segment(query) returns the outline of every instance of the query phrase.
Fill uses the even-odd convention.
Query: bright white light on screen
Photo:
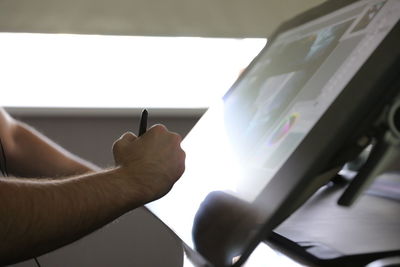
[[[152,37],[108,36],[85,35],[0,33],[0,71],[1,75],[0,86],[3,93],[0,102],[0,106],[63,107],[117,107],[196,108],[208,107],[210,101],[220,96],[230,87],[241,71],[261,49],[265,43],[265,39],[235,39]]]

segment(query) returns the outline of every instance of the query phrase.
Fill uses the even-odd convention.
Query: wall
[[[264,37],[269,36],[279,23],[305,10],[324,2],[323,0],[304,0],[300,1],[286,0],[254,0],[250,1],[236,0],[204,0],[200,1],[192,0],[73,0],[66,1],[59,0],[1,0],[0,5],[0,32],[34,32],[100,34],[133,35],[168,36],[235,37]]]
[[[138,209],[127,214],[96,232],[76,242],[39,258],[40,266],[55,266],[59,267],[76,266],[144,266],[148,267],[171,266],[182,266],[182,252],[180,243],[159,221],[142,209]],[[101,166],[108,167],[113,166],[113,160],[111,152],[111,146],[114,140],[127,130],[137,132],[139,117],[79,117],[51,116],[52,117],[19,115],[19,119],[31,125],[72,152]],[[149,117],[149,125],[156,123],[163,123],[171,130],[185,136],[197,121],[199,116],[169,117],[153,117]],[[28,267],[35,266],[33,260],[14,265],[20,267]]]

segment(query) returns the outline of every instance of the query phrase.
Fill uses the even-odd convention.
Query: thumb
[[[118,161],[119,161],[118,159],[121,152],[125,150],[125,148],[131,144],[131,143],[137,139],[137,136],[134,134],[130,132],[126,132],[117,140],[114,143],[112,147],[113,152],[115,160]]]
[[[129,143],[135,141],[138,137],[134,134],[131,132],[127,132],[125,133],[120,137],[120,141],[124,143]]]

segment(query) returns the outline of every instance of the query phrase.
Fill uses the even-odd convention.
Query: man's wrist
[[[115,166],[111,171],[113,178],[117,180],[122,189],[122,193],[125,197],[127,201],[129,211],[130,210],[136,208],[145,204],[151,200],[149,196],[146,195],[145,190],[143,190],[143,186],[139,185],[141,184],[136,182],[139,180],[135,177],[136,173],[134,173],[126,167],[122,166]]]

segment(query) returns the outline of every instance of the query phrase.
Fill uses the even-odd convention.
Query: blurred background
[[[103,167],[112,167],[111,144],[125,131],[137,131],[141,109],[145,107],[150,110],[149,124],[162,123],[172,130],[185,136],[215,99],[220,98],[262,48],[275,28],[285,20],[323,2],[322,0],[252,0],[248,1],[238,0],[78,0],[0,0],[0,78],[1,105],[17,118],[28,123],[74,153]],[[138,209],[127,214],[100,230],[74,243],[38,258],[42,266],[182,266],[182,252],[180,243],[163,224],[142,209]],[[36,266],[33,260],[14,265],[22,267]]]

